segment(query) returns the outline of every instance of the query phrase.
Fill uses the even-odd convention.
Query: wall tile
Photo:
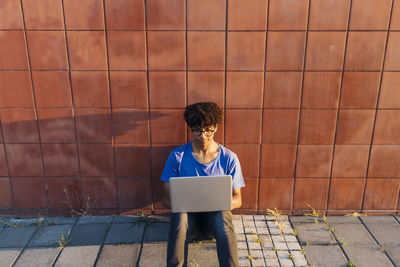
[[[103,1],[99,0],[88,0],[84,1],[76,0],[64,0],[64,8],[66,28],[69,30],[88,30],[86,29],[95,30],[104,30],[104,18]]]
[[[2,121],[2,125],[5,143],[39,143],[39,138],[36,117],[34,109],[0,109],[0,114]]]
[[[113,32],[112,30],[107,33],[108,37],[108,48],[109,64],[110,70],[146,70],[145,32],[141,31],[132,32],[124,31]]]
[[[298,135],[299,114],[299,110],[289,109],[265,109],[263,116],[263,132],[262,141],[263,143],[286,144],[296,144]]]
[[[296,173],[296,177],[314,177],[318,178],[323,177],[330,177],[331,162],[332,154],[332,146],[328,145],[299,145],[298,150],[297,162]]]
[[[216,103],[223,108],[224,104],[224,72],[188,72],[188,104],[193,104],[199,102],[207,102],[211,101]]]
[[[117,208],[117,198],[116,179],[112,178],[82,178],[82,182],[83,194],[85,202],[90,198],[92,205],[91,207],[99,208],[103,209],[112,208]]]
[[[39,108],[49,108],[72,107],[72,99],[71,94],[70,83],[69,79],[68,72],[64,71],[60,72],[40,71],[33,71],[32,76],[35,94],[36,102],[36,106]]]
[[[340,108],[353,108],[374,109],[376,106],[378,91],[380,80],[380,72],[344,72]]]
[[[111,117],[111,111],[106,109],[91,109],[93,110],[75,109],[76,119],[77,135],[79,143],[112,143],[112,131],[111,124],[112,126]]]
[[[114,150],[112,146],[108,144],[79,144],[79,156],[81,172],[81,176],[112,176],[114,173]]]
[[[333,144],[334,142],[335,131],[337,114],[337,110],[302,110],[301,112],[300,131],[299,144]]]
[[[152,193],[153,199],[152,197],[152,202],[154,206],[154,209],[162,210],[167,208],[162,205],[162,200],[164,196],[164,191],[163,187],[165,183],[158,178],[159,179],[151,179]]]
[[[178,146],[176,145],[156,145],[151,147],[150,152],[151,150],[151,160],[152,164],[151,173],[151,177],[160,179],[163,170],[167,160],[172,150]]]
[[[71,71],[71,78],[73,94],[74,104],[76,108],[94,107],[105,108],[110,107],[110,101],[108,81],[108,77],[107,72],[100,72],[78,71]]]
[[[3,1],[2,2],[2,6],[0,12],[0,29],[23,29],[22,19],[22,15],[20,3],[19,1],[9,0],[5,0]]]
[[[266,21],[268,5],[268,1],[264,0],[256,0],[247,2],[239,0],[228,0],[228,30],[266,30]]]
[[[0,84],[2,85],[0,89],[0,107],[22,107],[33,108],[33,102],[32,89],[30,80],[29,73],[24,71],[22,72],[0,71]]]
[[[262,106],[263,96],[262,98],[264,83],[264,73],[258,72],[227,72],[226,99],[226,104],[227,108],[261,108]]]
[[[305,30],[307,26],[308,0],[271,0],[269,4],[269,30]]]
[[[188,70],[224,70],[225,66],[225,32],[187,32],[188,60]]]
[[[28,70],[26,49],[24,31],[0,31],[0,58],[2,59],[0,62],[0,69]]]
[[[368,177],[400,177],[400,146],[396,145],[373,145],[372,149],[368,174]]]
[[[185,32],[148,32],[147,39],[148,37],[148,51],[149,69],[154,70],[185,70],[185,56],[186,52],[185,47]]]
[[[47,207],[46,192],[45,182],[45,178],[41,177],[31,178],[26,177],[22,178],[11,178],[12,187],[14,198],[16,208],[24,208],[28,209],[37,208],[43,208]]]
[[[42,143],[72,143],[76,142],[75,133],[75,125],[73,116],[72,109],[38,109],[39,127],[40,135]]]
[[[151,110],[150,116],[151,134],[151,140],[152,144],[183,144],[185,141],[185,129],[186,131],[185,123],[183,117],[183,110],[177,109],[171,110],[163,109],[158,110]]]
[[[28,29],[63,29],[62,1],[58,0],[22,0],[23,9],[23,13],[27,30]]]
[[[38,144],[7,144],[5,145],[8,163],[9,168],[10,176],[42,176],[43,174],[42,161],[40,145]]]
[[[312,1],[310,6],[309,29],[312,30],[347,30],[348,19],[350,6],[350,0],[320,0],[318,1]]]
[[[342,69],[346,36],[346,32],[309,32],[308,35],[307,53],[306,64],[305,68],[308,70],[340,70]]]
[[[264,108],[300,108],[300,99],[302,84],[302,72],[265,72],[265,83],[264,104]]]
[[[337,130],[336,137],[336,144],[370,144],[371,140],[374,118],[374,110],[340,110],[339,113]]]
[[[42,144],[43,160],[44,161],[45,173],[48,176],[72,176],[79,175],[77,150],[75,144]]]
[[[143,30],[145,24],[144,5],[144,1],[140,0],[105,0],[105,10],[107,25],[106,24],[107,30]]]
[[[398,200],[399,193],[400,183],[398,179],[368,179],[366,185],[364,205],[363,208],[366,210],[376,209],[383,210],[397,210],[396,204]]]
[[[257,178],[259,175],[260,152],[260,146],[251,144],[250,145],[244,144],[229,144],[225,146],[236,154],[239,160],[241,166],[242,172],[244,177]]]
[[[106,52],[105,35],[104,31],[69,31],[68,34],[68,38],[69,54],[71,70],[106,70],[107,68]]]
[[[315,179],[305,178],[295,178],[295,190],[294,209],[305,209],[309,210],[310,209],[309,205],[315,209],[324,209],[326,208],[329,183],[329,179],[319,179],[313,178]]]
[[[386,53],[386,57],[384,69],[387,70],[400,71],[400,62],[399,64],[400,58],[400,54],[399,50],[400,44],[400,33],[398,32],[390,32],[388,41],[388,45]]]
[[[186,76],[185,72],[149,72],[150,106],[153,108],[184,108],[186,100]]]
[[[7,162],[6,162],[4,146],[2,145],[0,145],[0,176],[7,176],[9,175],[8,170]],[[1,200],[0,202],[1,204]]]
[[[65,37],[65,33],[61,31],[30,31],[26,33],[29,45],[29,52],[31,67],[33,70],[38,69],[53,69],[64,70],[68,69],[67,64],[67,55]]]
[[[283,177],[293,177],[294,173],[294,168],[296,157],[296,145],[269,145],[263,144],[262,148],[260,172],[261,172],[261,177],[276,177],[274,178]]]
[[[302,108],[315,108],[326,109],[331,108],[335,109],[338,107],[339,95],[341,79],[341,72],[307,72],[304,74],[303,91]]]
[[[400,114],[400,110],[378,110],[375,125],[375,130],[373,142],[375,144],[400,144],[400,122],[399,118]]]
[[[113,110],[113,125],[114,129],[115,141],[117,143],[142,144],[149,144],[149,110],[131,110],[125,109],[123,110]]]
[[[384,51],[386,39],[386,32],[349,32],[348,36],[346,57],[345,64],[345,70],[380,70],[382,67]]]
[[[244,178],[245,183],[245,187],[241,188],[242,201],[242,205],[240,208],[241,210],[246,209],[254,209],[254,211],[257,207],[257,203],[258,185],[258,179],[256,178]]]
[[[379,104],[379,108],[392,108],[396,109],[400,108],[400,90],[398,90],[398,86],[400,83],[400,72],[384,72],[382,78],[381,90],[380,95]]]
[[[366,177],[368,159],[369,157],[369,145],[335,145],[334,159],[333,164],[332,177]]]
[[[227,39],[227,70],[264,70],[265,45],[265,33],[261,32],[229,32]]]
[[[393,10],[391,20],[390,29],[393,30],[400,30],[400,3],[398,1],[394,1],[393,6]]]
[[[0,208],[9,208],[13,207],[13,203],[11,190],[10,185],[10,179],[8,178],[0,178]]]
[[[83,207],[82,194],[80,179],[76,177],[52,177],[47,179],[49,205],[50,208],[63,208],[68,209],[72,212],[71,208],[78,210],[82,208],[87,208]]]
[[[235,109],[233,110],[226,110],[226,116],[225,125],[226,129],[225,140],[226,143],[235,144],[241,143],[246,144],[256,144],[260,143],[261,125],[261,110],[239,109]]]
[[[120,178],[117,180],[118,184],[118,191],[120,204],[120,208],[125,209],[131,208],[134,209],[147,209],[151,207],[152,201],[151,183],[150,179],[126,179]]]
[[[305,39],[305,32],[268,32],[267,52],[266,59],[266,66],[267,70],[301,70],[303,66],[304,61]]]
[[[204,0],[200,1],[194,0],[187,0],[187,24],[188,30],[225,30],[226,12],[226,0]]]
[[[133,145],[121,144],[115,146],[116,168],[116,176],[133,177],[150,177],[150,151],[148,146],[140,145]]]
[[[361,204],[363,195],[364,183],[365,179],[338,178],[340,179],[333,179],[331,182],[329,199],[328,206],[329,209],[338,210],[361,210]]]
[[[268,179],[261,179],[260,182],[259,207],[259,209],[263,210],[268,209],[273,209],[277,208],[279,210],[290,210],[293,196],[293,185],[294,179],[290,178],[270,178]]]
[[[392,0],[355,0],[352,2],[351,9],[350,25],[349,30],[387,30],[389,19]]]
[[[185,30],[185,0],[172,0],[168,1],[160,0],[149,0],[146,2],[147,24],[147,30]]]
[[[112,108],[148,108],[147,83],[147,77],[145,72],[110,72],[111,95],[112,103]]]

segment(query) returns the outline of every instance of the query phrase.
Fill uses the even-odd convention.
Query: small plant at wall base
[[[65,203],[69,206],[71,214],[71,215],[76,216],[91,216],[93,207],[96,205],[96,200],[93,200],[89,197],[87,197],[85,205],[85,208],[76,209],[74,206],[70,196],[71,195],[69,191],[65,188],[64,187],[64,192],[66,196],[66,201],[63,203]]]

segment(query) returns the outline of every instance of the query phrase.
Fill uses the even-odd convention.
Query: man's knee
[[[220,234],[234,233],[234,228],[232,220],[232,215],[230,211],[218,211],[220,212],[215,212],[213,215],[213,223],[212,221],[214,233],[216,236]]]
[[[185,235],[188,230],[189,226],[188,221],[188,217],[187,213],[172,213],[171,220],[171,231],[181,233],[185,233]]]

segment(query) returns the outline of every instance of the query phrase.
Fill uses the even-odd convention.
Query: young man
[[[163,202],[166,207],[170,207],[169,187],[168,182],[171,177],[197,176],[228,175],[232,175],[232,209],[239,208],[242,202],[241,197],[241,187],[245,186],[239,161],[236,154],[214,141],[214,135],[217,130],[217,126],[221,124],[223,116],[223,112],[217,104],[209,102],[203,102],[190,105],[186,107],[184,114],[185,121],[193,133],[193,141],[188,143],[173,150],[169,156],[160,179],[166,183],[164,187],[165,195]],[[171,217],[171,225],[169,236],[167,254],[167,266],[186,266],[189,236],[193,225],[197,223],[201,226],[205,226],[213,232],[216,239],[218,258],[220,266],[238,266],[237,250],[237,246],[232,219],[232,215],[230,211],[220,211],[216,212],[188,213],[173,213]]]

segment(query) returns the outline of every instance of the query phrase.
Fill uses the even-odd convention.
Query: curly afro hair
[[[184,118],[187,124],[191,128],[205,128],[213,126],[219,126],[222,122],[223,116],[223,112],[221,108],[215,103],[211,102],[201,102],[186,106],[184,114]]]

